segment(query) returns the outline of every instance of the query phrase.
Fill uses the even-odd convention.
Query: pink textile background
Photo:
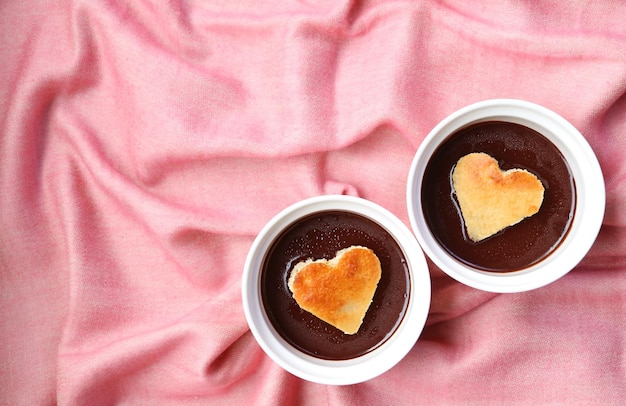
[[[196,404],[319,405],[416,404],[626,404],[626,3],[618,1],[447,0],[437,1],[118,1],[110,0],[42,1],[0,1],[0,405],[192,405]],[[358,195],[385,206],[408,224],[404,195],[408,167],[421,140],[440,119],[468,103],[495,97],[519,98],[545,105],[569,119],[586,137],[599,157],[607,187],[607,211],[599,239],[579,266],[555,284],[524,294],[491,294],[463,286],[432,266],[433,302],[426,329],[409,355],[388,373],[363,384],[341,387],[312,384],[288,374],[266,357],[247,328],[240,296],[242,265],[254,236],[275,213],[302,198],[331,193]]]

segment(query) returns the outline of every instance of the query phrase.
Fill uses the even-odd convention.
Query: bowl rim
[[[452,113],[437,124],[428,134],[418,148],[411,164],[407,182],[406,200],[411,226],[422,248],[437,267],[456,280],[477,289],[499,293],[522,292],[545,286],[564,276],[580,262],[592,246],[599,233],[604,216],[606,198],[603,174],[595,153],[581,133],[563,117],[546,107],[527,101],[515,99],[490,99],[471,104]],[[431,155],[443,141],[459,129],[485,121],[502,121],[520,124],[539,132],[556,146],[566,159],[575,182],[575,206],[573,218],[567,235],[554,251],[541,261],[522,270],[504,273],[491,272],[474,269],[451,256],[437,241],[429,230],[423,214],[421,200],[421,187],[425,168]]]
[[[242,283],[242,296],[244,313],[252,334],[267,355],[285,370],[303,379],[313,382],[332,385],[345,385],[363,382],[380,375],[390,369],[403,359],[416,343],[425,325],[430,307],[431,289],[430,275],[425,256],[410,228],[385,208],[363,198],[343,195],[324,195],[310,198],[297,202],[282,210],[264,226],[253,242],[245,262]],[[313,357],[298,350],[288,343],[276,332],[264,311],[260,290],[261,267],[267,250],[284,229],[298,220],[311,214],[332,210],[346,211],[364,216],[384,227],[394,238],[404,252],[409,268],[410,283],[408,305],[403,319],[392,336],[385,341],[381,346],[362,356],[346,360],[327,360]]]

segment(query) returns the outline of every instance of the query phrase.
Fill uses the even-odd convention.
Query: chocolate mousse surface
[[[302,352],[322,359],[339,360],[354,358],[372,351],[386,341],[396,329],[404,317],[409,298],[410,277],[407,262],[403,251],[394,238],[386,229],[370,219],[355,213],[340,211],[323,211],[308,216],[294,223],[280,234],[272,244],[264,261],[261,278],[261,294],[265,311],[273,326],[283,339]],[[380,261],[382,272],[371,304],[357,333],[347,334],[302,309],[295,301],[288,287],[290,273],[296,264],[307,259],[332,259],[338,251],[351,246],[363,246],[372,249]]]
[[[426,220],[434,236],[442,247],[459,260],[480,270],[502,272],[521,270],[543,259],[555,249],[567,234],[575,208],[575,184],[568,165],[558,148],[540,133],[520,124],[497,121],[489,121],[469,126],[454,133],[435,151],[426,168],[421,191],[421,199]],[[539,178],[545,189],[543,202],[539,211],[534,215],[479,242],[472,241],[467,234],[459,205],[453,190],[452,173],[459,158],[474,152],[486,153],[497,160],[500,168],[504,171],[517,168],[529,171]]]

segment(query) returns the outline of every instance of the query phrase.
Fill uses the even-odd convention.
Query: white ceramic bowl
[[[287,371],[303,379],[318,383],[334,385],[354,384],[371,379],[387,371],[399,362],[414,346],[424,326],[429,311],[431,291],[429,273],[424,255],[410,229],[389,211],[367,200],[349,196],[331,195],[311,198],[292,205],[278,214],[263,228],[254,241],[247,257],[243,274],[242,289],[243,307],[248,324],[256,340],[268,356]],[[362,356],[345,360],[330,360],[318,358],[304,353],[285,341],[272,325],[264,309],[261,293],[261,273],[266,253],[281,232],[297,221],[314,213],[337,210],[354,213],[365,217],[377,223],[393,236],[403,251],[408,265],[410,278],[409,299],[404,317],[391,337],[378,347]]]
[[[520,292],[542,287],[562,277],[577,265],[592,246],[600,230],[605,208],[605,192],[603,176],[597,159],[589,144],[574,126],[554,112],[546,108],[526,101],[507,99],[496,99],[476,103],[458,110],[439,123],[427,136],[416,153],[408,176],[407,203],[411,224],[419,242],[426,254],[439,268],[458,281],[478,289],[495,292]],[[481,271],[465,264],[451,256],[437,241],[431,232],[425,219],[421,198],[421,192],[424,173],[431,156],[448,137],[460,129],[470,125],[489,121],[500,121],[520,124],[539,132],[556,146],[567,162],[575,182],[575,209],[569,232],[557,248],[541,261],[524,269],[512,272],[500,273]]]

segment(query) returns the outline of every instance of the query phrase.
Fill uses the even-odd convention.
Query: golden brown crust
[[[379,259],[371,249],[359,246],[353,246],[339,251],[333,259],[309,260],[298,263],[291,272],[288,284],[295,300],[301,308],[348,334],[353,334],[357,332],[371,303],[381,276],[382,271]]]
[[[504,172],[500,169],[497,161],[486,153],[471,153],[459,159],[452,174],[453,185],[469,237],[476,242],[480,241],[537,213],[543,201],[544,193],[544,188],[540,180],[534,174],[522,169],[512,169]]]

